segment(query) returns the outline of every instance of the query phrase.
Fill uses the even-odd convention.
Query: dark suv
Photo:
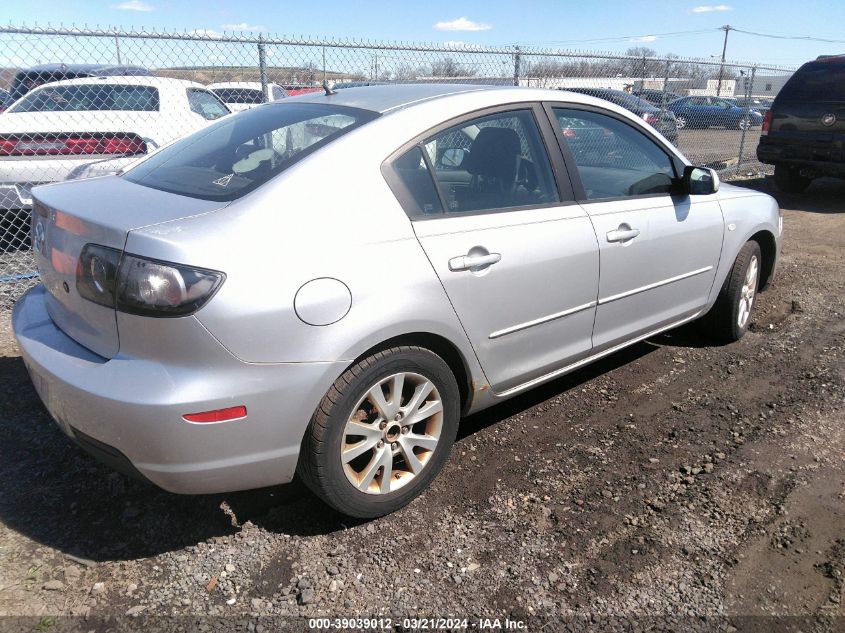
[[[775,166],[775,182],[778,188],[787,192],[803,192],[814,178],[825,176],[845,177],[845,55],[821,58],[803,65],[781,89],[764,120],[757,154],[759,161]]]

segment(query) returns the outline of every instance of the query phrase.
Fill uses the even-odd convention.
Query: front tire
[[[774,176],[775,185],[781,191],[788,193],[802,193],[807,189],[813,178],[802,175],[799,169],[786,165],[779,164],[775,165]]]
[[[760,282],[760,273],[762,269],[762,259],[760,245],[755,241],[749,241],[741,249],[712,309],[708,314],[706,320],[711,335],[717,340],[724,343],[735,342],[742,338],[747,331]]]
[[[313,416],[303,442],[298,471],[307,486],[328,504],[344,514],[359,518],[373,518],[394,512],[408,503],[425,490],[446,462],[456,435],[460,414],[460,396],[455,376],[445,361],[429,350],[413,346],[401,346],[378,352],[354,364],[332,386]]]

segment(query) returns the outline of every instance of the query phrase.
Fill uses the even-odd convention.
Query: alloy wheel
[[[757,289],[758,268],[758,258],[755,256],[750,260],[743,285],[740,291],[740,296],[737,315],[737,324],[740,328],[744,328],[749,320]]]
[[[681,116],[677,116],[676,119],[676,126],[678,129],[682,129],[686,127],[687,123],[685,117]]]
[[[347,421],[343,434],[340,457],[347,480],[361,492],[378,495],[393,492],[407,484],[420,474],[432,457],[438,445],[443,427],[443,405],[440,394],[434,384],[424,376],[411,372],[401,372],[382,379],[370,387],[357,403]]]

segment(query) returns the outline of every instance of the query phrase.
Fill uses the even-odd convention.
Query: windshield
[[[211,90],[223,101],[228,104],[260,104],[264,102],[263,94],[260,89],[238,88],[215,88]]]
[[[228,117],[163,149],[124,174],[124,178],[138,184],[186,196],[210,200],[229,201],[239,198],[263,184],[297,161],[354,128],[378,117],[377,112],[330,105],[305,103],[301,104],[275,104],[246,111],[234,117]]]
[[[31,92],[10,108],[8,112],[55,112],[78,111],[159,111],[159,93],[156,88],[145,86],[99,84],[84,85],[45,86]]]
[[[818,61],[808,63],[801,67],[789,80],[782,89],[778,96],[779,100],[798,101],[804,100],[819,101],[845,101],[845,62]]]

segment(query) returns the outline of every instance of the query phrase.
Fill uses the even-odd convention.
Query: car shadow
[[[184,496],[165,492],[148,483],[132,480],[100,464],[67,439],[49,417],[32,386],[20,357],[0,357],[0,402],[4,414],[0,420],[0,519],[7,527],[74,558],[92,561],[127,560],[148,557],[236,533],[247,520],[274,532],[300,536],[327,534],[363,523],[340,514],[321,503],[298,479],[287,485],[220,495]],[[646,356],[664,344],[659,338],[632,346],[584,368],[464,419],[459,430],[459,441],[542,402]],[[689,334],[688,345],[697,346],[695,336]]]
[[[841,202],[845,194],[845,180],[833,178],[820,178],[813,181],[804,193],[785,193],[777,189],[772,176],[751,179],[730,181],[726,184],[729,184],[751,189],[769,194],[775,198],[781,208],[791,210],[799,210],[803,212],[824,214],[833,213],[841,213],[842,206]]]

